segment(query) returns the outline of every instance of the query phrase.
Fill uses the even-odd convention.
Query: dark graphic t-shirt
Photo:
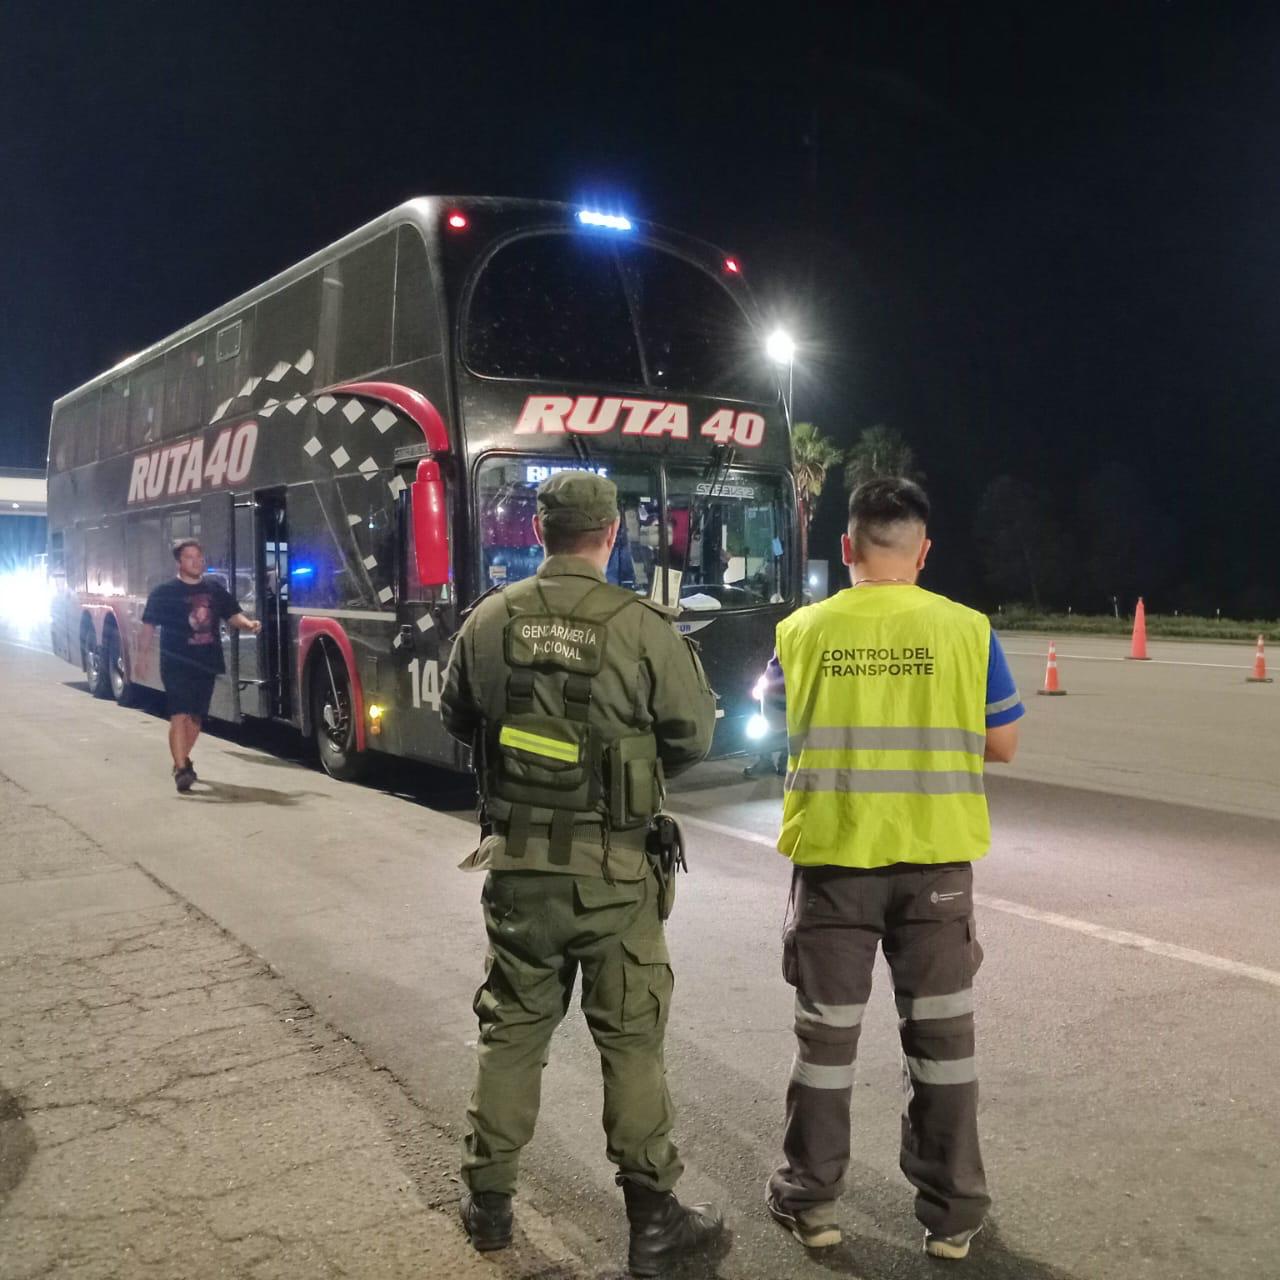
[[[142,621],[161,628],[161,668],[194,670],[211,674],[221,673],[225,670],[219,623],[242,611],[241,606],[221,584],[208,577],[193,585],[175,578],[153,589],[147,601]]]

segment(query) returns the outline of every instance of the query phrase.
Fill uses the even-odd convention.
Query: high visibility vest
[[[830,599],[795,612],[777,627],[777,652],[785,677],[789,756],[779,850],[798,864],[871,868],[897,863],[931,863],[979,859],[990,849],[990,825],[984,790],[985,698],[991,626],[984,615],[910,584],[848,588]]]

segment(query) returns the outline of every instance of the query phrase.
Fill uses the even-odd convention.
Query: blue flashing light
[[[297,564],[290,567],[289,574],[290,578],[312,576],[315,571],[314,566],[305,564]]]
[[[619,215],[614,215],[592,210],[580,210],[577,214],[578,221],[585,226],[603,228],[623,232],[632,231],[633,223],[626,217]]]

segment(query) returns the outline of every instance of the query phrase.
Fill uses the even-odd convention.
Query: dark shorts
[[[202,718],[207,718],[216,677],[215,673],[176,664],[162,664],[161,677],[165,689],[168,713],[170,717],[181,714]]]

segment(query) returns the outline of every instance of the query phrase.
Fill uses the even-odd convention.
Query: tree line
[[[1068,499],[1017,475],[1000,474],[990,480],[977,503],[969,532],[989,607],[1025,605],[1037,610],[1094,613],[1128,612],[1139,595],[1161,612],[1269,618],[1280,612],[1280,587],[1267,581],[1231,592],[1179,554],[1176,522],[1159,506],[1142,476],[1124,463],[1104,463]],[[862,430],[852,446],[843,450],[811,422],[793,427],[793,452],[804,558],[808,558],[808,533],[830,471],[843,465],[846,494],[866,479],[899,474],[925,483],[911,447],[896,429],[880,423]]]

